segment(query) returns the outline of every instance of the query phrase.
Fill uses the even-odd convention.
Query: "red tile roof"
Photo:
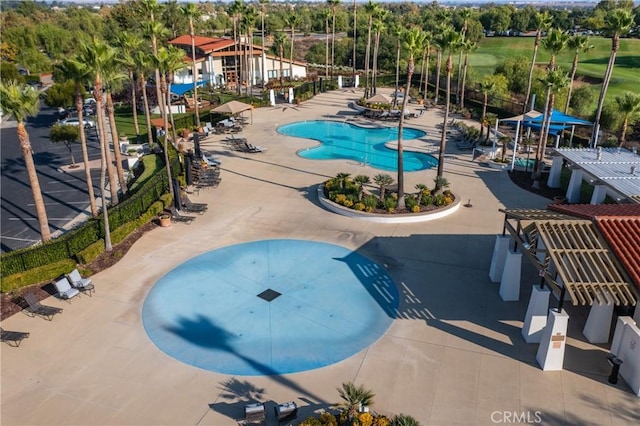
[[[596,205],[588,204],[563,204],[555,203],[548,206],[550,210],[586,219],[594,219],[600,216],[636,216],[640,217],[640,204],[600,204]]]
[[[636,215],[627,217],[615,216],[598,216],[595,221],[599,230],[625,269],[636,286],[640,289],[640,216]]]

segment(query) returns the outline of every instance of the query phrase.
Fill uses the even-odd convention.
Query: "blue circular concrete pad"
[[[208,370],[233,375],[271,375],[298,372],[322,367],[335,363],[355,354],[380,338],[390,326],[397,311],[399,296],[395,284],[382,266],[355,252],[336,245],[309,241],[281,239],[251,242],[226,247],[203,254],[180,265],[161,278],[151,289],[143,305],[142,317],[145,330],[153,342],[168,355],[185,363]]]

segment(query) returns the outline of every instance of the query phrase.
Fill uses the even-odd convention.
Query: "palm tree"
[[[552,71],[556,69],[556,57],[567,45],[568,41],[570,37],[568,33],[558,29],[551,29],[548,33],[546,37],[542,40],[542,47],[550,53],[550,61],[548,67],[548,69]]]
[[[149,20],[144,22],[142,26],[144,35],[150,37],[152,48],[152,52],[155,56],[158,51],[158,36],[168,31],[163,25],[155,21],[155,16],[159,14],[162,9],[162,7],[157,0],[140,0],[139,5],[141,11]],[[164,109],[163,104],[161,101],[161,96],[159,84],[160,77],[159,70],[154,69],[155,86],[156,92],[156,98],[161,112],[164,116]]]
[[[89,69],[75,57],[65,59],[57,66],[64,80],[75,82],[75,102],[79,123],[83,123],[83,110],[84,104],[83,100],[84,88],[85,83],[89,82]],[[88,192],[90,208],[93,217],[97,217],[98,213],[94,190],[89,163],[86,135],[84,126],[78,126],[83,160],[85,172],[85,178]]]
[[[443,177],[446,143],[446,138],[447,124],[449,116],[449,112],[451,92],[451,78],[453,67],[453,53],[459,49],[462,43],[461,35],[452,28],[454,27],[449,27],[441,34],[439,42],[441,48],[443,52],[447,52],[446,71],[446,93],[444,114],[439,152],[439,156],[436,180]],[[436,187],[436,191],[441,188]]]
[[[274,39],[272,47],[277,50],[277,53],[279,57],[279,80],[282,85],[283,79],[283,64],[284,50],[286,42],[286,35],[282,32],[278,32],[274,34]]]
[[[332,16],[331,9],[327,9],[322,12],[322,15],[325,21],[325,78],[329,78],[329,22]]]
[[[134,127],[136,134],[136,139],[139,138],[140,132],[138,120],[137,101],[136,78],[136,63],[134,59],[134,54],[143,47],[144,42],[142,38],[125,30],[116,36],[116,45],[118,48],[119,60],[126,69],[131,86],[131,98]]]
[[[407,78],[406,86],[403,99],[400,116],[398,130],[398,166],[397,164],[398,173],[397,177],[398,183],[398,209],[405,209],[404,188],[404,178],[403,149],[402,136],[405,117],[405,111],[408,100],[411,83],[411,79],[415,71],[415,55],[422,51],[424,48],[425,33],[417,28],[413,28],[404,33],[403,45],[408,53]]]
[[[523,112],[527,112],[529,108],[529,98],[531,94],[531,90],[538,48],[540,44],[543,30],[544,31],[550,27],[552,23],[552,18],[547,11],[535,13],[533,18],[536,28],[536,35],[528,79],[527,88],[524,99],[524,108]]]
[[[428,89],[429,71],[429,67],[431,51],[431,47],[433,40],[433,35],[430,31],[425,31],[425,52],[424,59],[425,63],[424,66],[425,70],[424,83],[423,96],[425,100],[427,97]]]
[[[126,76],[122,71],[122,65],[117,59],[117,50],[112,48],[109,52],[114,55],[112,61],[109,61],[103,69],[103,79],[105,92],[106,110],[109,120],[111,139],[115,161],[117,175],[119,184],[122,192],[127,193],[127,185],[125,180],[121,154],[119,147],[118,134],[115,117],[115,110],[112,95],[113,92],[121,89],[124,80]]]
[[[495,90],[496,86],[495,81],[489,77],[485,77],[484,81],[481,81],[479,85],[479,89],[483,95],[483,107],[481,117],[481,121],[485,120],[488,102],[488,96]],[[482,138],[484,131],[484,126],[481,126],[480,133],[480,138]]]
[[[640,94],[627,91],[615,98],[618,108],[618,109],[623,116],[623,120],[620,138],[620,146],[624,146],[626,139],[626,134],[629,122],[635,119],[640,111]]]
[[[333,17],[332,18],[332,36],[331,57],[331,77],[333,78],[335,63],[335,25],[336,7],[340,4],[341,0],[327,0],[327,4],[329,4],[331,8]],[[293,37],[292,42],[293,44]]]
[[[466,37],[466,33],[468,28],[468,22],[472,15],[472,9],[464,7],[460,10],[458,14],[463,21],[463,25],[461,31],[461,40],[463,43],[467,41]],[[458,76],[456,94],[456,102],[460,107],[461,103],[462,77],[462,62],[463,50],[460,50],[459,58],[458,63]]]
[[[251,86],[251,92],[253,95],[254,76],[254,72],[253,39],[253,30],[257,21],[258,15],[257,10],[252,7],[246,8],[246,9],[242,18],[242,23],[246,31],[249,42],[249,52],[247,52],[247,59],[249,62],[247,69],[248,75],[248,82],[246,88],[246,92]]]
[[[141,87],[143,102],[143,106],[145,114],[145,120],[147,132],[147,141],[150,147],[154,145],[151,124],[151,116],[147,92],[147,84],[146,77],[148,72],[153,69],[153,56],[148,52],[141,50],[139,50],[134,53],[133,59],[136,67],[137,79]]]
[[[374,16],[379,8],[379,6],[371,0],[369,0],[368,4],[365,5],[365,12],[369,15],[368,24],[367,41],[365,53],[365,93],[364,95],[367,99],[370,95],[370,90],[369,79],[371,43],[371,37],[373,21]]]
[[[228,9],[228,13],[231,17],[233,22],[233,27],[234,49],[235,54],[236,76],[236,91],[237,95],[241,95],[241,75],[242,71],[240,66],[239,45],[240,47],[239,38],[238,24],[241,16],[244,10],[244,5],[242,0],[234,0],[230,5]]]
[[[112,249],[106,194],[105,188],[107,172],[109,172],[109,179],[112,203],[117,204],[118,194],[113,184],[115,183],[114,175],[109,166],[111,162],[104,109],[104,77],[105,71],[115,59],[115,50],[105,43],[94,39],[91,45],[82,45],[82,52],[79,60],[87,66],[93,79],[94,91],[94,95],[96,102],[96,121],[101,152],[101,168],[100,181],[102,208],[104,231],[105,251],[110,252]]]
[[[399,77],[400,61],[400,57],[402,42],[403,34],[405,30],[404,26],[400,24],[393,25],[392,33],[396,36],[396,65],[395,84],[395,88],[393,100],[393,106],[396,107],[397,105],[397,96],[399,88]]]
[[[477,48],[477,43],[470,40],[465,40],[462,46],[461,50],[464,51],[464,61],[462,77],[460,88],[460,102],[459,104],[461,108],[464,108],[466,81],[468,66],[469,53]]]
[[[191,43],[191,50],[192,68],[193,82],[195,117],[197,127],[201,127],[200,118],[198,100],[197,79],[198,81],[195,44],[195,34],[193,20],[199,18],[201,13],[198,7],[195,3],[188,3],[183,7],[181,9],[181,13],[189,19],[189,31]]]
[[[260,5],[261,29],[261,36],[262,52],[260,61],[261,65],[261,77],[264,84],[268,81],[266,74],[264,57],[265,41],[265,24],[266,6],[270,0],[258,0]]]
[[[353,73],[354,79],[355,81],[356,71],[356,57],[357,35],[357,5],[356,0],[353,0],[353,55],[352,59],[353,63]]]
[[[342,388],[337,388],[340,398],[344,401],[338,404],[341,408],[347,412],[347,418],[350,423],[352,421],[357,417],[360,407],[373,405],[373,400],[375,396],[372,390],[365,389],[363,385],[357,386],[352,382],[347,382],[342,384]]]
[[[594,45],[590,43],[588,36],[576,35],[568,39],[567,46],[568,48],[574,51],[574,57],[572,67],[570,74],[570,82],[564,113],[568,114],[570,102],[572,94],[573,84],[578,65],[578,57],[580,53],[584,53],[594,48]]]
[[[384,203],[386,188],[392,184],[393,184],[393,179],[390,175],[386,174],[378,174],[373,177],[373,182],[379,187],[379,191],[380,201]]]
[[[370,182],[370,178],[368,176],[364,175],[358,175],[354,177],[354,181],[358,186],[358,201],[361,202],[363,197],[364,191],[364,185],[369,183]]]
[[[439,100],[440,84],[442,57],[443,48],[441,46],[443,27],[439,27],[435,35],[432,40],[437,52],[436,66],[435,87],[434,103],[437,105]]]
[[[542,82],[546,87],[545,107],[542,126],[540,134],[540,138],[536,155],[536,164],[534,170],[534,188],[540,188],[540,182],[542,174],[542,160],[548,139],[552,114],[554,106],[556,94],[568,86],[569,82],[568,76],[560,68],[552,70],[548,70],[547,74]]]
[[[372,95],[375,95],[377,92],[377,77],[378,59],[378,55],[380,43],[380,34],[386,30],[386,26],[384,20],[389,11],[380,8],[377,15],[373,25],[374,35],[374,46],[373,59],[372,82]]]
[[[594,121],[594,130],[592,136],[592,146],[596,147],[598,139],[598,134],[600,130],[600,121],[605,98],[608,87],[612,74],[615,63],[615,58],[620,46],[620,37],[628,32],[634,22],[634,20],[630,10],[622,9],[614,9],[607,13],[605,17],[605,32],[612,36],[612,45],[611,52],[604,78],[600,94]]]
[[[290,28],[290,75],[289,77],[290,81],[293,81],[293,68],[294,48],[295,40],[294,42],[295,32],[295,28],[298,23],[298,16],[294,13],[292,13],[286,17],[286,23]]]
[[[39,110],[40,100],[38,91],[31,87],[26,87],[17,83],[16,81],[0,81],[0,109],[5,113],[14,117],[17,122],[17,134],[20,147],[23,156],[36,211],[36,215],[39,223],[41,240],[44,242],[50,241],[51,237],[45,205],[42,195],[33,157],[33,152],[29,136],[24,121],[28,116],[36,116]]]
[[[396,415],[391,419],[390,426],[420,426],[420,423],[414,418],[412,416],[401,413],[402,414]]]

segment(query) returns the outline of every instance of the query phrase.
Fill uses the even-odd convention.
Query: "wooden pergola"
[[[638,289],[634,286],[625,270],[598,230],[595,222],[547,210],[501,209],[505,216],[503,235],[508,231],[515,242],[515,250],[521,247],[524,254],[538,269],[541,280],[540,285],[546,284],[559,298],[560,310],[566,293],[570,298],[573,305],[592,305],[596,302],[606,304],[610,298],[616,306],[635,306],[640,297]]]

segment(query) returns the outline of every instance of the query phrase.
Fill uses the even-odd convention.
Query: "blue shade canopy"
[[[181,96],[188,92],[192,90],[194,86],[193,83],[188,83],[186,84],[171,84],[171,92],[176,95]],[[199,81],[201,82],[197,82],[197,86],[201,86],[208,82],[206,81]]]
[[[562,113],[561,111],[554,109],[551,115],[551,123],[566,125],[570,126],[575,125],[591,125],[592,123],[588,121]],[[542,114],[534,118],[525,118],[523,122],[542,123],[544,119],[544,115]]]
[[[557,125],[551,124],[549,128],[549,134],[555,136],[557,135],[564,130],[567,129],[571,128],[571,125]],[[524,122],[522,127],[534,129],[534,131],[538,131],[542,128],[542,123],[540,122],[536,123],[530,122]]]

